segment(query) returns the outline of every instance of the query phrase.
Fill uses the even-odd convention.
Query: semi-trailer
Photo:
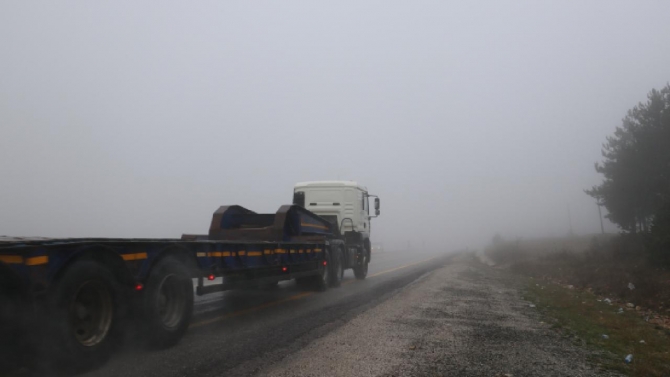
[[[352,268],[357,279],[365,279],[370,258],[370,219],[379,215],[379,198],[375,197],[375,216],[369,216],[368,189],[353,182],[323,181],[298,183],[294,190],[294,204],[281,206],[275,214],[260,214],[237,205],[222,206],[213,213],[208,234],[185,234],[179,239],[119,239],[97,238],[43,239],[4,238],[0,246],[0,353],[9,354],[28,339],[31,344],[25,345],[58,365],[83,368],[99,364],[108,358],[115,346],[130,326],[140,329],[142,338],[153,347],[168,347],[177,343],[188,329],[194,305],[194,294],[201,295],[224,290],[274,285],[283,280],[295,279],[298,284],[318,290],[339,286],[345,269]]]

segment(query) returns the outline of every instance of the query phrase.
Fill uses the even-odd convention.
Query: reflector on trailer
[[[213,281],[215,279],[215,275],[214,274],[210,274],[209,276],[208,274],[208,280]]]
[[[143,284],[141,283],[137,283],[135,286],[135,290],[137,291],[141,291],[143,288]]]
[[[323,262],[323,266],[326,266],[327,265],[327,261],[324,260]]]
[[[282,272],[287,272],[288,270],[288,268],[286,267],[282,267]]]

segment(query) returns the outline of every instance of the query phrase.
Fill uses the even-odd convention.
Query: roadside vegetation
[[[617,235],[606,234],[548,239],[506,241],[497,234],[493,239],[492,244],[485,252],[486,260],[530,278],[527,296],[556,328],[579,343],[600,348],[604,351],[597,361],[601,366],[637,376],[670,375],[670,98],[670,83],[663,88],[649,92],[647,102],[639,104],[630,110],[612,136],[608,137],[602,148],[603,161],[595,164],[595,170],[604,176],[603,183],[585,191],[607,210],[607,218],[620,227],[621,233]],[[633,363],[625,364],[624,358],[629,354],[633,355]]]
[[[501,242],[490,247],[486,253],[497,265],[506,267],[513,271],[538,279],[548,280],[560,284],[591,292],[595,294],[615,300],[640,306],[643,311],[649,309],[661,314],[670,314],[670,267],[656,263],[645,251],[645,243],[643,237],[630,235],[604,236],[598,236],[584,237],[574,238]]]
[[[660,90],[653,90],[649,93],[647,102],[641,103],[629,110],[622,123],[602,146],[603,162],[594,164],[596,171],[604,176],[603,183],[585,191],[608,210],[607,217],[627,233],[651,233],[668,242],[667,232],[664,236],[651,228],[658,218],[668,218],[670,210],[670,83]],[[661,247],[650,251],[660,253],[664,252]]]
[[[648,323],[633,308],[619,309],[623,307],[615,303],[609,303],[598,296],[587,291],[570,289],[552,282],[529,279],[526,299],[535,304],[546,320],[554,329],[578,345],[597,349],[602,351],[594,353],[592,362],[603,369],[616,370],[626,375],[637,376],[670,376],[670,343],[666,330]],[[627,355],[632,355],[632,360],[629,364],[624,361]]]
[[[552,328],[578,345],[598,350],[592,362],[604,369],[614,370],[633,376],[670,376],[670,272],[667,267],[654,264],[645,252],[644,243],[639,235],[600,236],[504,241],[500,239],[486,250],[486,255],[499,268],[506,269],[524,277],[526,283],[525,298],[537,307],[544,319]],[[633,355],[633,361],[627,364],[624,360],[628,354]]]

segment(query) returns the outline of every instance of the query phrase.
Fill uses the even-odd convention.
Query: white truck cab
[[[360,233],[365,241],[370,239],[370,219],[379,215],[379,198],[369,194],[367,188],[354,181],[311,181],[296,183],[294,190],[294,203],[299,205],[337,225],[341,234],[352,231]],[[374,215],[370,215],[369,197],[375,197],[375,204]]]
[[[365,279],[371,258],[370,223],[371,218],[379,216],[380,212],[380,199],[375,195],[370,195],[366,187],[361,185],[354,181],[312,181],[297,183],[294,188],[294,195],[293,204],[299,205],[334,224],[339,232],[339,237],[343,242],[343,246],[336,246],[328,251],[333,259],[331,266],[337,266],[332,274],[336,277],[337,285],[341,281],[345,269],[353,269],[355,277],[359,279]],[[369,197],[374,197],[374,216],[370,215]]]

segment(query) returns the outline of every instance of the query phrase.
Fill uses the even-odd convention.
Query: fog
[[[373,221],[372,239],[388,248],[447,249],[483,246],[496,232],[507,238],[551,236],[600,232],[596,202],[582,191],[602,181],[592,165],[601,159],[600,148],[628,110],[670,80],[670,3],[661,1],[521,2],[236,2],[4,2],[0,5],[0,235],[63,237],[178,237],[183,233],[206,233],[213,210],[223,204],[240,204],[259,212],[271,212],[292,200],[292,187],[297,181],[334,179],[357,180],[382,198],[381,216]],[[606,221],[607,232],[618,229]]]

